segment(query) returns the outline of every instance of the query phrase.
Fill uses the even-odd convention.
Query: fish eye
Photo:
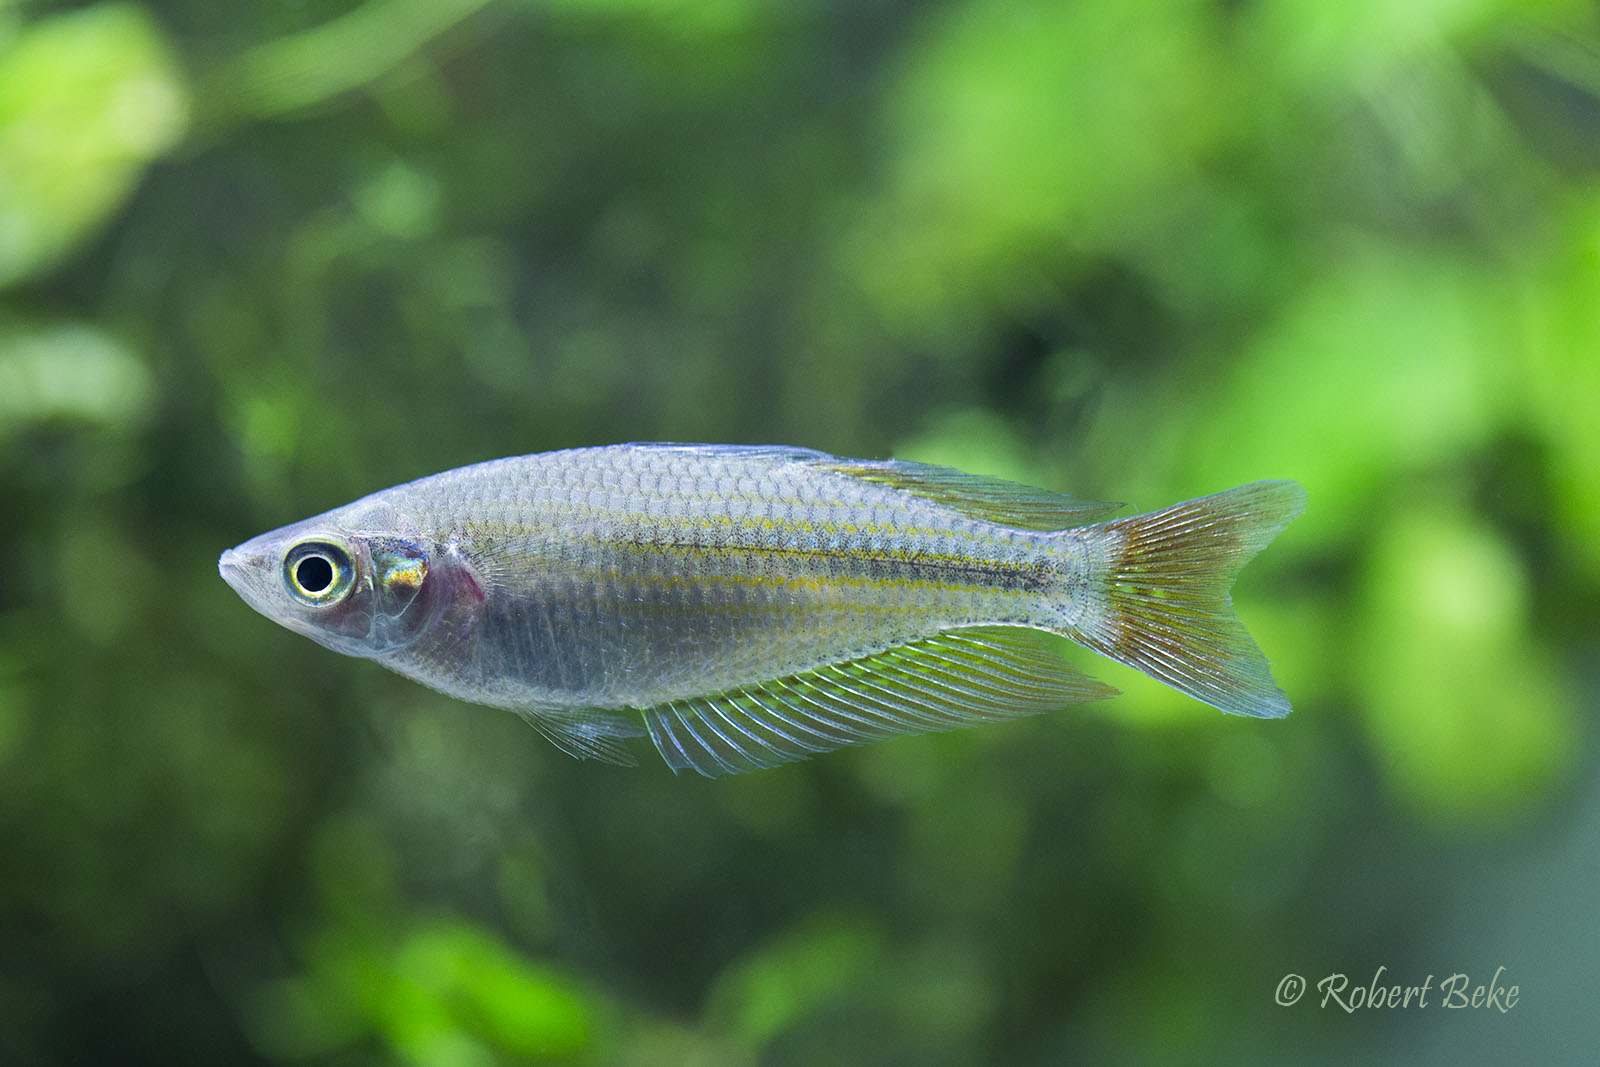
[[[354,586],[354,567],[349,553],[338,545],[324,541],[307,541],[296,545],[285,555],[283,573],[286,588],[295,598],[309,605],[323,607],[341,602]]]

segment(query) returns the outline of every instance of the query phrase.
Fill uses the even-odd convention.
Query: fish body
[[[635,444],[570,450],[491,461],[423,478],[253,539],[222,554],[220,573],[258,612],[337,651],[368,658],[459,699],[516,710],[572,755],[631,763],[624,739],[647,732],[670,766],[713,774],[749,770],[880,737],[1017,717],[1115,693],[1062,661],[1039,635],[1057,633],[1141,669],[1228,712],[1276,718],[1289,710],[1260,653],[1231,612],[1226,590],[1236,570],[1303,508],[1303,492],[1292,482],[1262,482],[1133,519],[1093,522],[1118,508],[920,463],[854,460],[788,447]]]

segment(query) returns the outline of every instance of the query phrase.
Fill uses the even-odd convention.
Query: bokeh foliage
[[[0,0],[0,532],[14,562],[0,582],[0,1061],[482,1064],[548,1058],[604,1063],[1330,1061],[1399,1051],[1438,1063],[1496,1051],[1531,1062],[1594,1049],[1592,900],[1596,597],[1600,582],[1600,8],[1573,0],[943,0],[313,0],[261,3]],[[1127,692],[1116,701],[1006,727],[881,744],[746,778],[709,782],[570,762],[509,715],[461,706],[277,629],[242,606],[211,571],[220,548],[393,482],[491,456],[629,439],[767,441],[934,461],[1149,507],[1261,477],[1300,478],[1311,510],[1246,573],[1238,598],[1298,710],[1281,724],[1227,719],[1125,670],[1066,653]],[[1508,964],[1530,1006],[1507,1018],[1428,1013],[1365,1018],[1271,1003],[1283,973],[1369,972],[1382,963],[1399,981]]]

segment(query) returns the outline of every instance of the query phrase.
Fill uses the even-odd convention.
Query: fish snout
[[[220,576],[231,586],[237,587],[245,563],[236,549],[228,549],[221,554],[218,561],[218,568]]]
[[[221,577],[233,590],[253,606],[259,605],[264,597],[264,576],[276,571],[275,563],[269,563],[269,554],[250,542],[224,551],[218,559],[218,570]]]

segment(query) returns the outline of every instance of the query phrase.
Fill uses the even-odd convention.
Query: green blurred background
[[[1600,811],[1594,731],[1600,660],[1600,6],[1559,0],[828,0],[157,0],[71,4],[0,0],[0,540],[13,564],[0,579],[0,1062],[490,1064],[554,1057],[581,1063],[1595,1062]],[[569,761],[511,714],[462,705],[294,636],[252,613],[215,575],[221,548],[384,486],[478,459],[584,444],[647,439],[779,443],[941,462],[1147,509],[1264,476],[1301,479],[1310,510],[1245,573],[1236,597],[1297,709],[1281,723],[1228,718],[1082,652],[1077,659],[1127,695],[1014,725],[888,742],[749,777],[711,781]],[[1382,965],[1386,983],[1435,979],[1430,1008],[1357,1012],[1273,1001],[1280,978],[1344,973],[1363,986]],[[1521,996],[1512,1012],[1443,1009],[1437,985],[1455,971],[1485,983],[1499,966]]]

